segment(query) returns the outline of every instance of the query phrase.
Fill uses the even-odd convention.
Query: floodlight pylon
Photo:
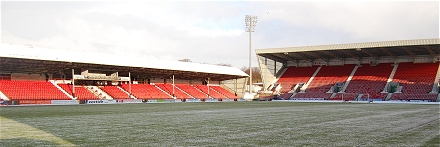
[[[258,16],[252,15],[245,15],[246,31],[247,32],[249,32],[249,78],[249,92],[251,95],[253,91],[252,78],[252,49],[251,44],[252,46],[252,40],[251,33],[254,32],[255,27],[258,19]]]

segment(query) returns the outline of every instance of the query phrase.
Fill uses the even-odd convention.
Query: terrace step
[[[0,91],[0,99],[6,100],[9,101],[10,99]]]

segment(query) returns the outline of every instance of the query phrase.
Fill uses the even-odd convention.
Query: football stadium
[[[132,57],[101,53],[61,50],[28,45],[2,43],[1,62],[1,78],[0,97],[4,104],[13,105],[35,104],[106,103],[135,103],[171,101],[175,102],[198,101],[242,101],[246,91],[246,84],[248,75],[238,68],[206,64]],[[439,88],[439,62],[440,58],[439,39],[422,39],[418,40],[408,40],[331,45],[284,48],[268,49],[256,49],[263,82],[262,87],[251,100],[305,100],[324,101],[413,102],[436,102],[440,101]]]
[[[0,96],[2,104],[0,119],[1,123],[0,144],[4,146],[436,146],[440,146],[439,119],[440,38],[429,39],[405,40],[281,48],[255,49],[263,82],[253,98],[245,99],[247,81],[249,75],[235,67],[152,59],[140,56],[136,57],[120,56],[113,54],[56,49],[47,47],[7,43],[2,43],[0,55]]]

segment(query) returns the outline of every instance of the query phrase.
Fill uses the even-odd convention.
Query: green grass
[[[87,105],[49,106],[0,107],[0,146],[439,146],[439,105],[375,104],[322,103],[262,102],[223,102],[221,103],[186,103]]]

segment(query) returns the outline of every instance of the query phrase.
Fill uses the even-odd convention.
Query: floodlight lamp
[[[258,18],[258,16],[253,16],[252,19],[252,23],[255,28]]]
[[[258,21],[258,16],[246,15],[245,16],[246,28],[246,32],[254,32],[254,28],[256,25],[257,19]]]

